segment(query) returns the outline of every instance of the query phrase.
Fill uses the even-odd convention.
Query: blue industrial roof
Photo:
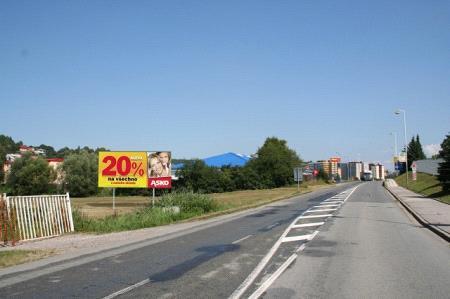
[[[227,153],[226,153],[219,155],[213,156],[203,159],[203,160],[207,166],[214,167],[220,167],[229,165],[230,166],[243,166],[249,161],[251,157],[249,156],[244,155],[231,152]]]
[[[252,157],[246,155],[229,152],[230,153],[226,153],[202,159],[202,161],[204,161],[207,166],[211,167],[234,166],[244,166],[251,158]],[[172,165],[172,170],[176,170],[184,167],[184,163],[177,163]]]

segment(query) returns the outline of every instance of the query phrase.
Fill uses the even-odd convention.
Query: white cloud
[[[441,149],[441,148],[439,144],[428,144],[423,147],[425,155],[430,158],[434,155],[438,154]]]

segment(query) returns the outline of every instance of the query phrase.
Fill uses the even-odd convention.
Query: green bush
[[[6,187],[10,189],[12,194],[17,195],[25,195],[48,194],[54,192],[55,188],[52,182],[56,179],[56,174],[50,166],[49,168],[47,161],[40,157],[34,157],[28,154],[20,158],[16,159],[11,168],[11,171],[7,179]]]
[[[209,196],[205,194],[199,194],[191,192],[174,192],[169,194],[163,195],[162,199],[157,203],[157,207],[172,207],[176,206],[180,207],[181,213],[206,213],[214,211],[218,209],[217,203]]]

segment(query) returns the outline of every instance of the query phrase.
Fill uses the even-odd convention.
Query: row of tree
[[[178,173],[180,180],[174,185],[178,188],[184,188],[199,192],[207,193],[254,189],[273,188],[289,185],[293,183],[293,168],[302,164],[302,161],[295,151],[289,148],[286,141],[272,137],[267,139],[262,147],[257,150],[256,157],[252,159],[243,167],[235,167],[225,166],[220,168],[208,167],[202,160],[196,160],[185,162],[183,167]]]
[[[289,148],[286,141],[273,137],[267,139],[258,150],[255,158],[251,159],[244,167],[237,167],[225,166],[220,168],[209,167],[201,160],[184,160],[184,166],[177,173],[180,179],[172,184],[174,189],[186,189],[206,193],[253,189],[271,188],[285,186],[293,183],[292,169],[300,165],[302,161],[294,150]],[[98,170],[98,149],[94,150],[86,147],[73,150],[66,148],[62,167],[56,171],[50,168],[43,157],[27,154],[15,161],[12,165],[11,171],[7,179],[6,184],[9,193],[22,195],[52,193],[57,192],[70,192],[72,196],[80,197],[98,194],[101,190],[97,188]],[[134,189],[121,189],[116,193],[124,195],[148,194],[148,190]],[[7,150],[13,150],[21,146],[14,143],[11,139],[7,139],[11,146]],[[54,184],[56,178],[59,184]],[[40,148],[49,150],[42,146]]]

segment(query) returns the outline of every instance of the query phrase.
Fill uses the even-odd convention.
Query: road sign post
[[[303,169],[301,167],[297,167],[295,168],[294,169],[294,181],[298,182],[297,183],[297,191],[299,191],[300,182],[303,181]]]

